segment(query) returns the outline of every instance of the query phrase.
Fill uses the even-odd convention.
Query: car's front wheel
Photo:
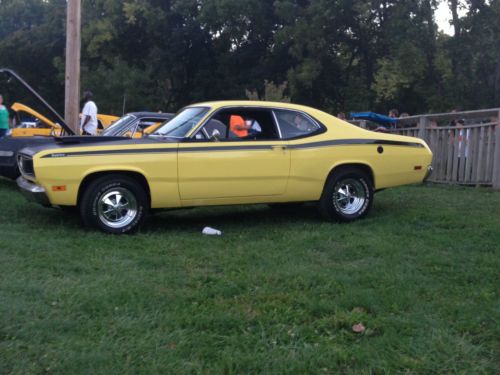
[[[362,169],[345,167],[340,169],[329,176],[319,203],[319,210],[323,217],[328,220],[334,220],[344,222],[350,222],[361,218],[367,215],[371,208],[373,201],[373,189],[371,180]]]
[[[105,232],[117,234],[122,233],[131,233],[137,230],[144,220],[149,208],[148,197],[143,187],[135,180],[127,176],[114,175],[99,178],[90,183],[83,194],[80,205],[80,211],[82,219],[85,225],[99,228]]]

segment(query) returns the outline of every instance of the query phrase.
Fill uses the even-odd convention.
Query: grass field
[[[258,373],[271,374],[383,374],[388,373],[499,374],[500,355],[500,193],[487,189],[412,186],[377,193],[374,209],[368,218],[348,226],[321,222],[313,206],[287,213],[274,212],[265,206],[208,208],[158,213],[147,222],[142,232],[132,236],[113,236],[82,229],[77,216],[25,202],[11,182],[0,179],[0,373],[119,374],[125,373],[206,374]],[[200,232],[206,224],[222,230],[222,237],[205,237]],[[352,333],[352,325],[361,322],[367,327],[363,334]]]

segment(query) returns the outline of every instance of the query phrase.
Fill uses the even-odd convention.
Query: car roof
[[[142,111],[138,112],[131,112],[126,114],[128,115],[132,115],[138,118],[150,117],[162,119],[169,119],[171,118],[176,114],[172,113],[163,113],[153,112]]]
[[[257,107],[278,108],[282,108],[299,110],[304,111],[316,110],[316,109],[302,105],[290,103],[282,102],[261,101],[241,100],[228,100],[226,101],[216,101],[204,102],[192,104],[186,107],[199,106],[208,106],[212,108],[222,108],[228,106],[248,106]]]

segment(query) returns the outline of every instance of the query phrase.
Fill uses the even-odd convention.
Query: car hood
[[[56,142],[30,146],[22,149],[20,152],[24,154],[34,156],[34,155],[44,151],[51,151],[60,152],[63,150],[72,150],[85,151],[85,150],[97,147],[101,149],[108,147],[124,146],[141,145],[147,145],[171,143],[179,143],[175,140],[163,139],[160,141],[157,139],[146,138],[138,139],[133,139],[126,137],[115,137],[83,136],[79,137],[72,136],[68,137],[54,138]]]
[[[12,110],[17,113],[22,112],[26,113],[29,115],[38,119],[45,124],[51,127],[55,128],[60,126],[56,124],[52,121],[38,112],[31,108],[21,103],[15,102],[11,107]]]
[[[72,146],[88,144],[107,143],[130,139],[126,137],[122,137],[78,136],[58,137],[48,136],[33,136],[31,137],[5,137],[0,139],[0,151],[11,151],[15,153],[21,149],[26,147],[40,149],[55,148],[67,146]]]

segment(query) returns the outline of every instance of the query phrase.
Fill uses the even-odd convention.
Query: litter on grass
[[[362,323],[359,323],[352,326],[352,331],[356,333],[362,333],[364,332],[366,328],[365,327]]]
[[[208,226],[204,228],[203,227],[202,234],[207,235],[222,235],[222,233],[221,231],[214,228],[208,227]]]

